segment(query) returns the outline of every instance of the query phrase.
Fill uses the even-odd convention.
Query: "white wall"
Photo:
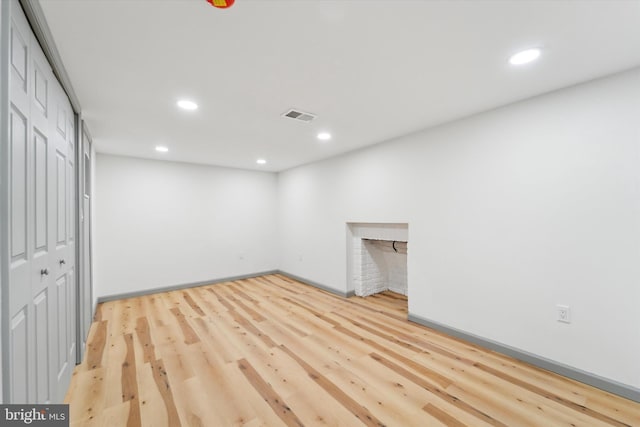
[[[346,222],[409,222],[408,280],[410,313],[635,387],[640,387],[640,150],[640,69],[570,88],[428,130],[344,156],[296,168],[279,175],[280,269],[339,290],[347,291]],[[570,305],[574,322],[565,325],[556,321],[556,304]]]
[[[146,160],[98,154],[96,164],[95,237],[95,289],[97,297],[273,270],[277,268],[276,219],[276,202],[277,180],[275,174],[161,161]]]

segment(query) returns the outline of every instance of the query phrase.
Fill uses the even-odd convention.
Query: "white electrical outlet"
[[[565,323],[571,323],[571,314],[570,307],[565,305],[557,305],[557,321]]]

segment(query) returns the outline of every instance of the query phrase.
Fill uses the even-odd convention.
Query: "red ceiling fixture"
[[[214,7],[223,9],[231,7],[234,4],[235,0],[205,0],[209,3]]]

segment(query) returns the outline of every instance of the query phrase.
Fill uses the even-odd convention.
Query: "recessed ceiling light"
[[[524,50],[513,55],[509,58],[509,63],[513,65],[523,65],[529,63],[538,59],[541,54],[541,50],[537,48],[530,49]]]
[[[257,159],[256,162],[258,164],[263,165],[267,163],[268,162],[264,159]]]
[[[155,149],[156,151],[164,153],[169,151],[168,147],[164,146],[156,146]]]
[[[196,110],[199,106],[194,102],[189,100],[183,99],[184,100],[179,100],[176,105],[182,109],[190,111]]]
[[[322,132],[317,134],[317,138],[322,141],[326,141],[331,139],[331,134],[327,132]]]

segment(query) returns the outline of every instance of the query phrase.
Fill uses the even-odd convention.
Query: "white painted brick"
[[[377,240],[364,240],[360,238],[354,238],[352,255],[353,263],[353,281],[357,295],[365,296],[380,292],[388,289],[406,295],[408,291],[407,282],[407,260],[406,251],[394,252],[391,240],[386,240],[382,237],[398,237],[398,230],[368,229],[368,233],[377,233]]]

